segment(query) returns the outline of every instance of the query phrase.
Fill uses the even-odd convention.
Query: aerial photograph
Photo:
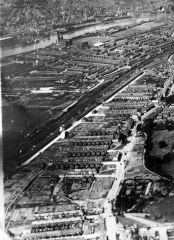
[[[0,173],[2,181],[2,190],[0,194],[0,240],[174,240],[174,0],[1,0],[0,7],[1,20],[0,27],[1,113],[1,143],[2,166]]]

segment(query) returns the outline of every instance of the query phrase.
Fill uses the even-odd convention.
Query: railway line
[[[142,73],[142,69],[154,61],[154,59],[163,55],[169,52],[169,48],[174,47],[174,43],[169,43],[171,44],[166,45],[164,51],[155,55],[153,54],[150,59],[145,59],[131,67],[133,68],[122,73],[116,73],[111,80],[105,81],[97,87],[86,93],[78,99],[76,103],[65,112],[58,116],[54,118],[54,117],[44,125],[39,128],[30,140],[30,145],[24,146],[23,145],[22,154],[20,157],[21,162],[25,161],[58,136],[61,133],[60,128],[63,125],[65,130],[69,128],[72,125],[73,121],[77,121],[83,117],[101,103],[102,103],[104,94],[109,93],[106,97],[105,101],[106,100],[118,92]],[[127,82],[126,79],[130,79]],[[136,72],[138,69],[138,73]]]

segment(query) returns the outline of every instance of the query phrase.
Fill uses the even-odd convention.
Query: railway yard
[[[13,240],[36,240],[40,239],[67,240],[104,240],[149,239],[172,240],[174,233],[174,225],[171,213],[159,210],[161,206],[173,204],[174,196],[174,179],[163,175],[146,165],[146,157],[152,157],[156,151],[158,142],[155,138],[155,131],[168,131],[172,134],[174,123],[172,119],[174,108],[173,103],[167,104],[166,100],[172,93],[171,89],[174,84],[174,73],[168,60],[174,49],[173,26],[169,24],[158,24],[153,28],[143,30],[128,34],[122,39],[114,35],[115,28],[98,32],[98,43],[91,45],[85,35],[85,40],[61,41],[46,48],[33,51],[1,59],[3,79],[2,86],[2,95],[10,102],[33,108],[46,108],[53,112],[52,118],[47,122],[26,136],[31,142],[31,147],[28,151],[22,152],[20,158],[24,160],[22,166],[5,180],[5,206],[6,230]],[[147,129],[148,124],[154,121],[153,150],[148,148],[147,139],[151,136]],[[164,152],[173,151],[173,144],[169,144],[167,139],[167,147]],[[105,34],[105,41],[101,42],[100,38]],[[165,130],[169,126],[168,117],[170,118],[170,129]],[[158,207],[153,209],[155,202]]]

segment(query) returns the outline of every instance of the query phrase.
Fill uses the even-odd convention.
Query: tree
[[[137,132],[141,132],[142,130],[142,124],[138,124],[137,127]]]
[[[171,123],[168,123],[167,127],[168,131],[172,131],[174,127]]]
[[[169,152],[163,156],[163,161],[166,162],[173,160],[172,159],[172,154]]]
[[[148,137],[147,142],[146,140],[146,144],[145,147],[146,145],[146,150],[149,151],[151,151],[153,148],[153,144],[151,138]]]
[[[168,146],[168,145],[165,140],[161,140],[163,141],[159,141],[158,146],[159,144],[159,148],[164,148]]]
[[[125,143],[127,142],[127,137],[124,133],[120,133],[119,138],[118,136],[118,141],[122,141],[120,142]]]
[[[88,42],[83,42],[82,45],[82,49],[90,48],[90,44],[89,46]]]

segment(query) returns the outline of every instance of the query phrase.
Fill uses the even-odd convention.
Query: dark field
[[[40,125],[47,120],[49,116],[49,112],[45,110],[37,109],[24,109],[17,106],[14,106],[10,105],[3,108],[2,109],[3,134],[3,166],[5,173],[9,173],[14,170],[15,167],[20,164],[20,161],[17,154],[18,154],[21,145],[23,141],[26,141],[24,137],[25,131],[26,129],[30,131],[31,130]],[[28,144],[30,144],[29,141]]]

